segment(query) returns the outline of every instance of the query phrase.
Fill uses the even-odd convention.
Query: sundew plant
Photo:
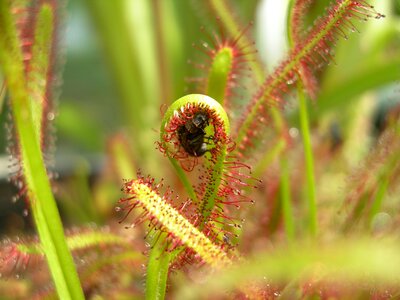
[[[9,158],[8,181],[15,189],[11,197],[5,191],[1,201],[7,206],[22,208],[15,214],[8,211],[2,215],[0,254],[0,299],[400,299],[400,243],[398,229],[400,225],[400,3],[395,0],[320,0],[254,1],[213,0],[201,1],[160,0],[72,1],[68,5],[60,0],[0,0],[0,99],[5,132],[6,151]],[[91,88],[99,67],[66,53],[74,39],[65,36],[66,30],[78,36],[84,28],[68,27],[75,21],[77,6],[96,37],[95,52],[105,58],[103,82]],[[66,59],[65,90],[61,93],[62,70]],[[71,149],[80,155],[78,160],[71,160],[67,154]],[[86,105],[72,99],[95,99]],[[91,40],[82,38],[79,47]]]

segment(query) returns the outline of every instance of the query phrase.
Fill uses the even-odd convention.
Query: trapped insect
[[[204,130],[209,123],[209,119],[208,115],[204,112],[197,112],[194,116],[183,125],[178,128],[178,139],[181,145],[187,153],[191,156],[198,157],[204,155],[207,150],[207,143],[205,142],[206,134]]]

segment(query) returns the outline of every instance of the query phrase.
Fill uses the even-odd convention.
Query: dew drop
[[[11,200],[13,202],[11,203],[16,203],[18,199],[18,197],[17,196],[13,196]]]
[[[55,114],[53,112],[49,112],[47,115],[47,119],[50,121],[54,120],[55,118]]]
[[[299,134],[299,130],[297,128],[293,127],[289,129],[289,135],[293,138],[297,138]]]
[[[286,83],[289,85],[292,85],[294,83],[294,79],[289,79],[289,81],[288,79]]]
[[[374,232],[377,233],[381,232],[387,228],[390,228],[392,225],[392,218],[389,213],[383,212],[379,212],[381,213],[377,213],[373,218],[371,222],[371,227]]]
[[[20,275],[19,274],[15,274],[15,278],[18,279],[20,278]]]
[[[24,218],[25,217],[29,215],[29,213],[28,209],[24,209],[22,215],[23,213]]]
[[[116,208],[115,206],[115,211],[117,212],[121,211],[121,207],[117,206]]]

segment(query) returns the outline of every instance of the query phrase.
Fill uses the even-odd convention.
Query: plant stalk
[[[312,236],[316,236],[318,231],[317,218],[316,195],[315,186],[314,165],[314,161],[311,142],[311,137],[309,125],[309,121],[307,105],[307,100],[305,96],[301,80],[298,80],[298,93],[299,107],[300,121],[303,144],[305,160],[306,174],[306,183],[308,210],[308,222],[309,232]]]

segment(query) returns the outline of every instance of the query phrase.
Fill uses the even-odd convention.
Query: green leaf
[[[40,238],[42,245],[58,294],[61,299],[84,299],[83,293],[75,267],[64,236],[63,228],[56,204],[52,194],[42,155],[39,135],[34,119],[31,103],[31,96],[28,92],[17,34],[11,14],[8,1],[0,1],[0,64],[9,90],[13,115],[20,148],[21,163],[27,187],[27,194],[30,200],[32,213]],[[36,24],[46,27],[43,32],[36,28],[35,42],[47,37],[48,30],[52,31],[54,14],[51,5],[43,4],[38,11]]]

